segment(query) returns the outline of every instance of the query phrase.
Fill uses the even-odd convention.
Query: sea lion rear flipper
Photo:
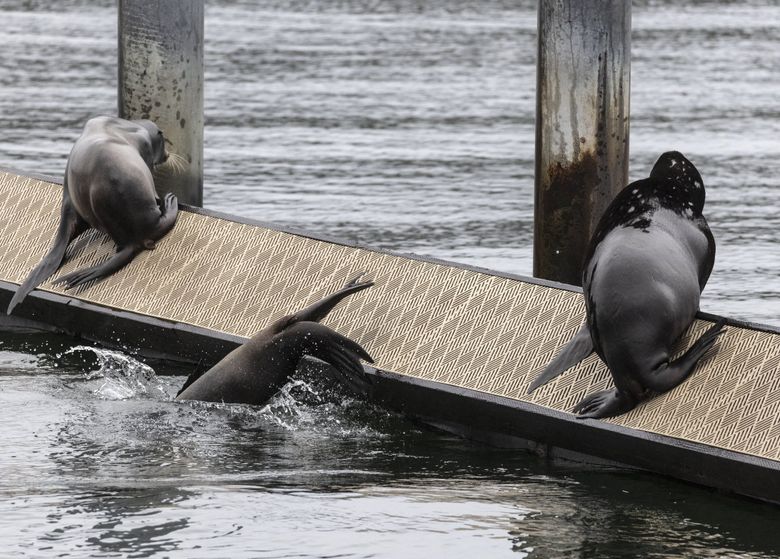
[[[119,270],[131,262],[136,255],[140,252],[139,248],[132,246],[127,246],[117,252],[107,261],[99,265],[78,270],[56,279],[53,284],[65,284],[65,289],[67,290],[90,281],[103,278]]]
[[[559,352],[556,356],[530,385],[528,391],[529,394],[539,387],[545,384],[560,374],[589,356],[594,350],[593,344],[587,322],[585,322],[572,340],[569,341]]]
[[[49,251],[39,263],[31,272],[15,293],[10,302],[7,309],[7,314],[10,315],[15,307],[34,289],[54,273],[61,265],[65,255],[67,247],[72,240],[86,230],[90,226],[78,214],[72,204],[66,183],[63,188],[60,223]]]
[[[297,321],[305,321],[318,322],[326,317],[341,300],[354,293],[358,292],[374,285],[373,281],[358,282],[359,278],[363,276],[365,271],[348,282],[338,291],[328,296],[293,315]]]
[[[684,381],[692,372],[698,362],[712,346],[723,331],[726,319],[720,318],[717,322],[701,335],[699,339],[681,356],[677,359],[668,363],[663,363],[660,367],[641,375],[642,385],[656,392],[661,393],[672,389]]]
[[[359,360],[362,359],[373,364],[373,358],[358,344],[352,340],[328,328],[326,333],[313,350],[306,353],[331,365],[338,374],[337,378],[355,392],[361,394],[365,394],[371,385],[371,380],[366,374]]]

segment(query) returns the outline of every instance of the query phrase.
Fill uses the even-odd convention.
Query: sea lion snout
[[[155,122],[147,119],[132,120],[132,122],[145,129],[148,134],[151,147],[152,164],[155,166],[162,164],[168,159],[168,153],[165,147],[166,142],[170,143],[164,135],[163,131],[159,128]]]

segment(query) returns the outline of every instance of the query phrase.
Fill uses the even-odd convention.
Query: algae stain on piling
[[[539,208],[541,213],[535,224],[535,234],[542,241],[535,246],[534,264],[534,274],[543,277],[553,277],[560,281],[580,286],[583,261],[590,235],[591,215],[582,216],[583,212],[590,213],[591,206],[588,193],[598,191],[597,187],[600,182],[596,153],[589,149],[581,149],[572,163],[552,162],[545,171],[546,175],[542,181],[542,187],[545,193],[544,202]]]

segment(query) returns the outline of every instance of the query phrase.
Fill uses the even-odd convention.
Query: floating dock
[[[49,328],[115,347],[130,348],[148,356],[211,364],[274,319],[321,298],[361,271],[368,271],[376,286],[342,302],[323,322],[362,344],[374,358],[372,396],[377,402],[438,427],[497,444],[510,444],[551,456],[589,456],[780,504],[780,329],[728,320],[726,331],[686,383],[620,417],[607,420],[578,420],[569,411],[582,397],[612,384],[607,370],[595,354],[529,396],[527,385],[577,330],[585,317],[580,290],[571,286],[364,247],[197,208],[183,208],[174,229],[153,251],[144,251],[130,265],[108,279],[67,292],[47,282],[29,296],[4,323],[6,327]],[[0,171],[0,308],[4,311],[14,291],[48,248],[58,222],[62,187],[55,180]],[[60,275],[105,259],[114,251],[113,241],[90,230],[72,243]],[[680,354],[718,317],[702,313],[680,342]]]

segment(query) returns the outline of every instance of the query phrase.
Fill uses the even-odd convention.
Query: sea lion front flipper
[[[326,317],[340,301],[350,295],[370,287],[374,285],[373,281],[358,281],[365,273],[365,271],[348,282],[338,291],[328,296],[304,309],[293,314],[291,323],[305,321],[318,322]]]
[[[10,315],[15,307],[34,289],[54,273],[61,265],[70,242],[89,227],[88,223],[79,216],[72,204],[66,183],[63,188],[60,223],[49,251],[18,288],[11,300],[7,309],[7,314]]]
[[[136,255],[140,252],[139,248],[132,246],[127,246],[115,253],[110,259],[103,263],[94,267],[84,268],[70,273],[55,280],[53,284],[65,284],[65,289],[67,290],[90,281],[103,278],[108,276],[122,268],[131,262]]]
[[[160,218],[154,231],[151,232],[151,241],[158,241],[172,230],[177,220],[178,212],[178,198],[172,193],[167,193],[159,204],[161,213]]]
[[[586,321],[577,333],[559,352],[556,356],[537,377],[530,385],[528,389],[528,394],[532,393],[535,389],[545,384],[568,369],[589,356],[594,350],[593,344],[589,328]]]
[[[328,315],[341,300],[352,294],[374,285],[373,281],[366,281],[362,282],[358,281],[366,272],[362,272],[354,278],[346,283],[340,290],[332,294],[296,313],[283,316],[267,327],[266,332],[271,335],[281,332],[295,324],[301,322],[313,322],[317,323]]]

